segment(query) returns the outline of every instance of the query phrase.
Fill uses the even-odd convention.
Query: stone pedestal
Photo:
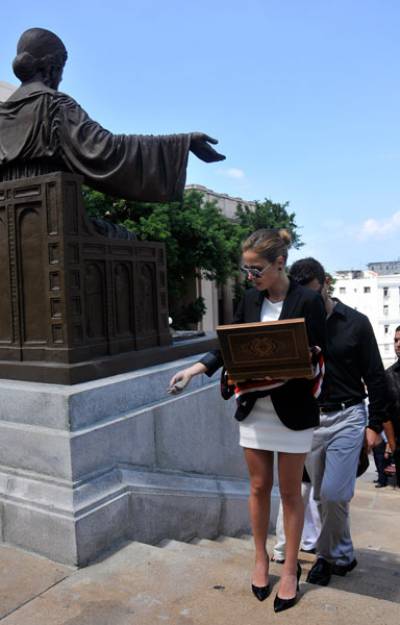
[[[0,378],[15,379],[50,383],[73,384],[125,372],[207,350],[215,344],[215,338],[193,344],[189,350],[182,345],[172,346],[169,332],[166,261],[165,246],[160,243],[109,237],[99,234],[86,214],[81,195],[82,176],[60,172],[46,175],[0,183]]]
[[[220,534],[234,535],[249,529],[247,506],[248,483],[241,449],[238,445],[238,425],[232,417],[234,406],[220,398],[218,381],[201,376],[194,379],[189,391],[177,398],[166,395],[167,383],[175,371],[189,365],[193,358],[72,386],[5,380],[0,380],[0,484],[2,540],[68,564],[84,565],[120,539],[131,539],[155,544],[165,538],[188,540],[196,536],[213,538]]]

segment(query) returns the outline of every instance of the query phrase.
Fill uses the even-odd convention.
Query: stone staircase
[[[85,569],[66,572],[47,589],[0,617],[1,625],[154,625],[161,623],[177,625],[265,625],[269,623],[336,625],[364,625],[368,622],[378,625],[397,625],[400,621],[400,491],[390,488],[374,490],[371,472],[365,480],[359,481],[352,507],[352,526],[359,564],[353,572],[343,578],[334,576],[329,587],[312,586],[304,581],[313,559],[309,554],[299,553],[303,570],[300,601],[295,608],[277,615],[273,611],[273,602],[281,567],[273,562],[271,566],[271,583],[275,587],[267,600],[261,604],[251,595],[250,578],[253,561],[253,549],[251,536],[233,538],[221,536],[216,540],[195,539],[190,544],[166,539],[158,546],[130,543]],[[269,541],[272,547],[274,537]]]

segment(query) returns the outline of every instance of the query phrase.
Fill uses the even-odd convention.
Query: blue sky
[[[220,150],[228,156],[225,162],[208,166],[191,156],[187,182],[203,184],[215,190],[248,199],[290,201],[306,245],[290,259],[311,254],[320,259],[329,270],[364,267],[367,262],[399,258],[400,210],[400,3],[396,0],[217,0],[135,0],[50,2],[19,0],[18,5],[8,2],[2,5],[2,34],[0,48],[0,80],[17,83],[10,68],[19,34],[28,27],[39,26],[54,30],[64,41],[70,54],[61,88],[79,101],[92,117],[114,132],[153,134],[202,130],[220,139]]]

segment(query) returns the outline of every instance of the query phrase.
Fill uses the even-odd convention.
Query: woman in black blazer
[[[243,447],[250,477],[250,493],[249,506],[256,551],[252,585],[253,594],[261,601],[269,595],[269,559],[266,549],[266,542],[269,523],[270,500],[273,483],[273,463],[274,451],[278,451],[278,466],[280,493],[282,499],[286,540],[286,557],[274,606],[276,612],[293,606],[297,599],[298,579],[301,573],[297,558],[304,518],[304,511],[301,493],[301,482],[306,453],[310,450],[313,430],[319,423],[319,409],[312,392],[313,383],[306,379],[292,379],[284,381],[271,381],[271,389],[260,398],[254,394],[245,402],[245,413],[240,406],[240,443]],[[325,344],[325,310],[321,295],[294,282],[287,275],[285,269],[291,238],[286,230],[269,230],[261,229],[252,234],[242,245],[243,269],[255,287],[247,290],[236,312],[234,322],[240,323],[304,317],[310,346],[319,346],[323,351]],[[206,373],[209,377],[223,364],[220,352],[216,349],[206,354],[198,363],[176,374],[171,381],[172,393],[177,382],[187,383],[195,374]]]

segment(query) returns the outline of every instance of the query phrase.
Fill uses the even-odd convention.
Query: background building
[[[3,81],[0,81],[0,102],[3,102],[7,100],[10,96],[16,89],[16,86],[15,86]]]
[[[384,275],[399,274],[400,272],[400,259],[395,261],[380,261],[376,262],[368,263],[368,269],[380,275]]]
[[[228,279],[227,283],[221,286],[217,286],[216,282],[204,279],[194,279],[193,288],[190,294],[191,298],[203,297],[207,310],[199,325],[199,329],[206,331],[214,331],[217,325],[224,323],[228,323],[232,320],[233,312],[233,295],[234,281]],[[218,193],[201,185],[193,184],[185,186],[187,190],[194,189],[203,193],[205,201],[215,201],[224,215],[233,220],[236,212],[237,205],[241,204],[250,208],[255,208],[256,202],[245,200],[239,197],[232,197],[223,193]]]
[[[395,329],[400,323],[400,261],[393,261],[389,262],[368,263],[369,270],[365,271],[359,270],[339,271],[334,274],[335,282],[333,295],[345,303],[368,316],[373,327],[385,368],[393,364],[396,358],[394,353],[393,342]],[[389,267],[392,273],[386,273]],[[377,270],[370,270],[373,266]],[[397,268],[397,272],[393,270]]]

